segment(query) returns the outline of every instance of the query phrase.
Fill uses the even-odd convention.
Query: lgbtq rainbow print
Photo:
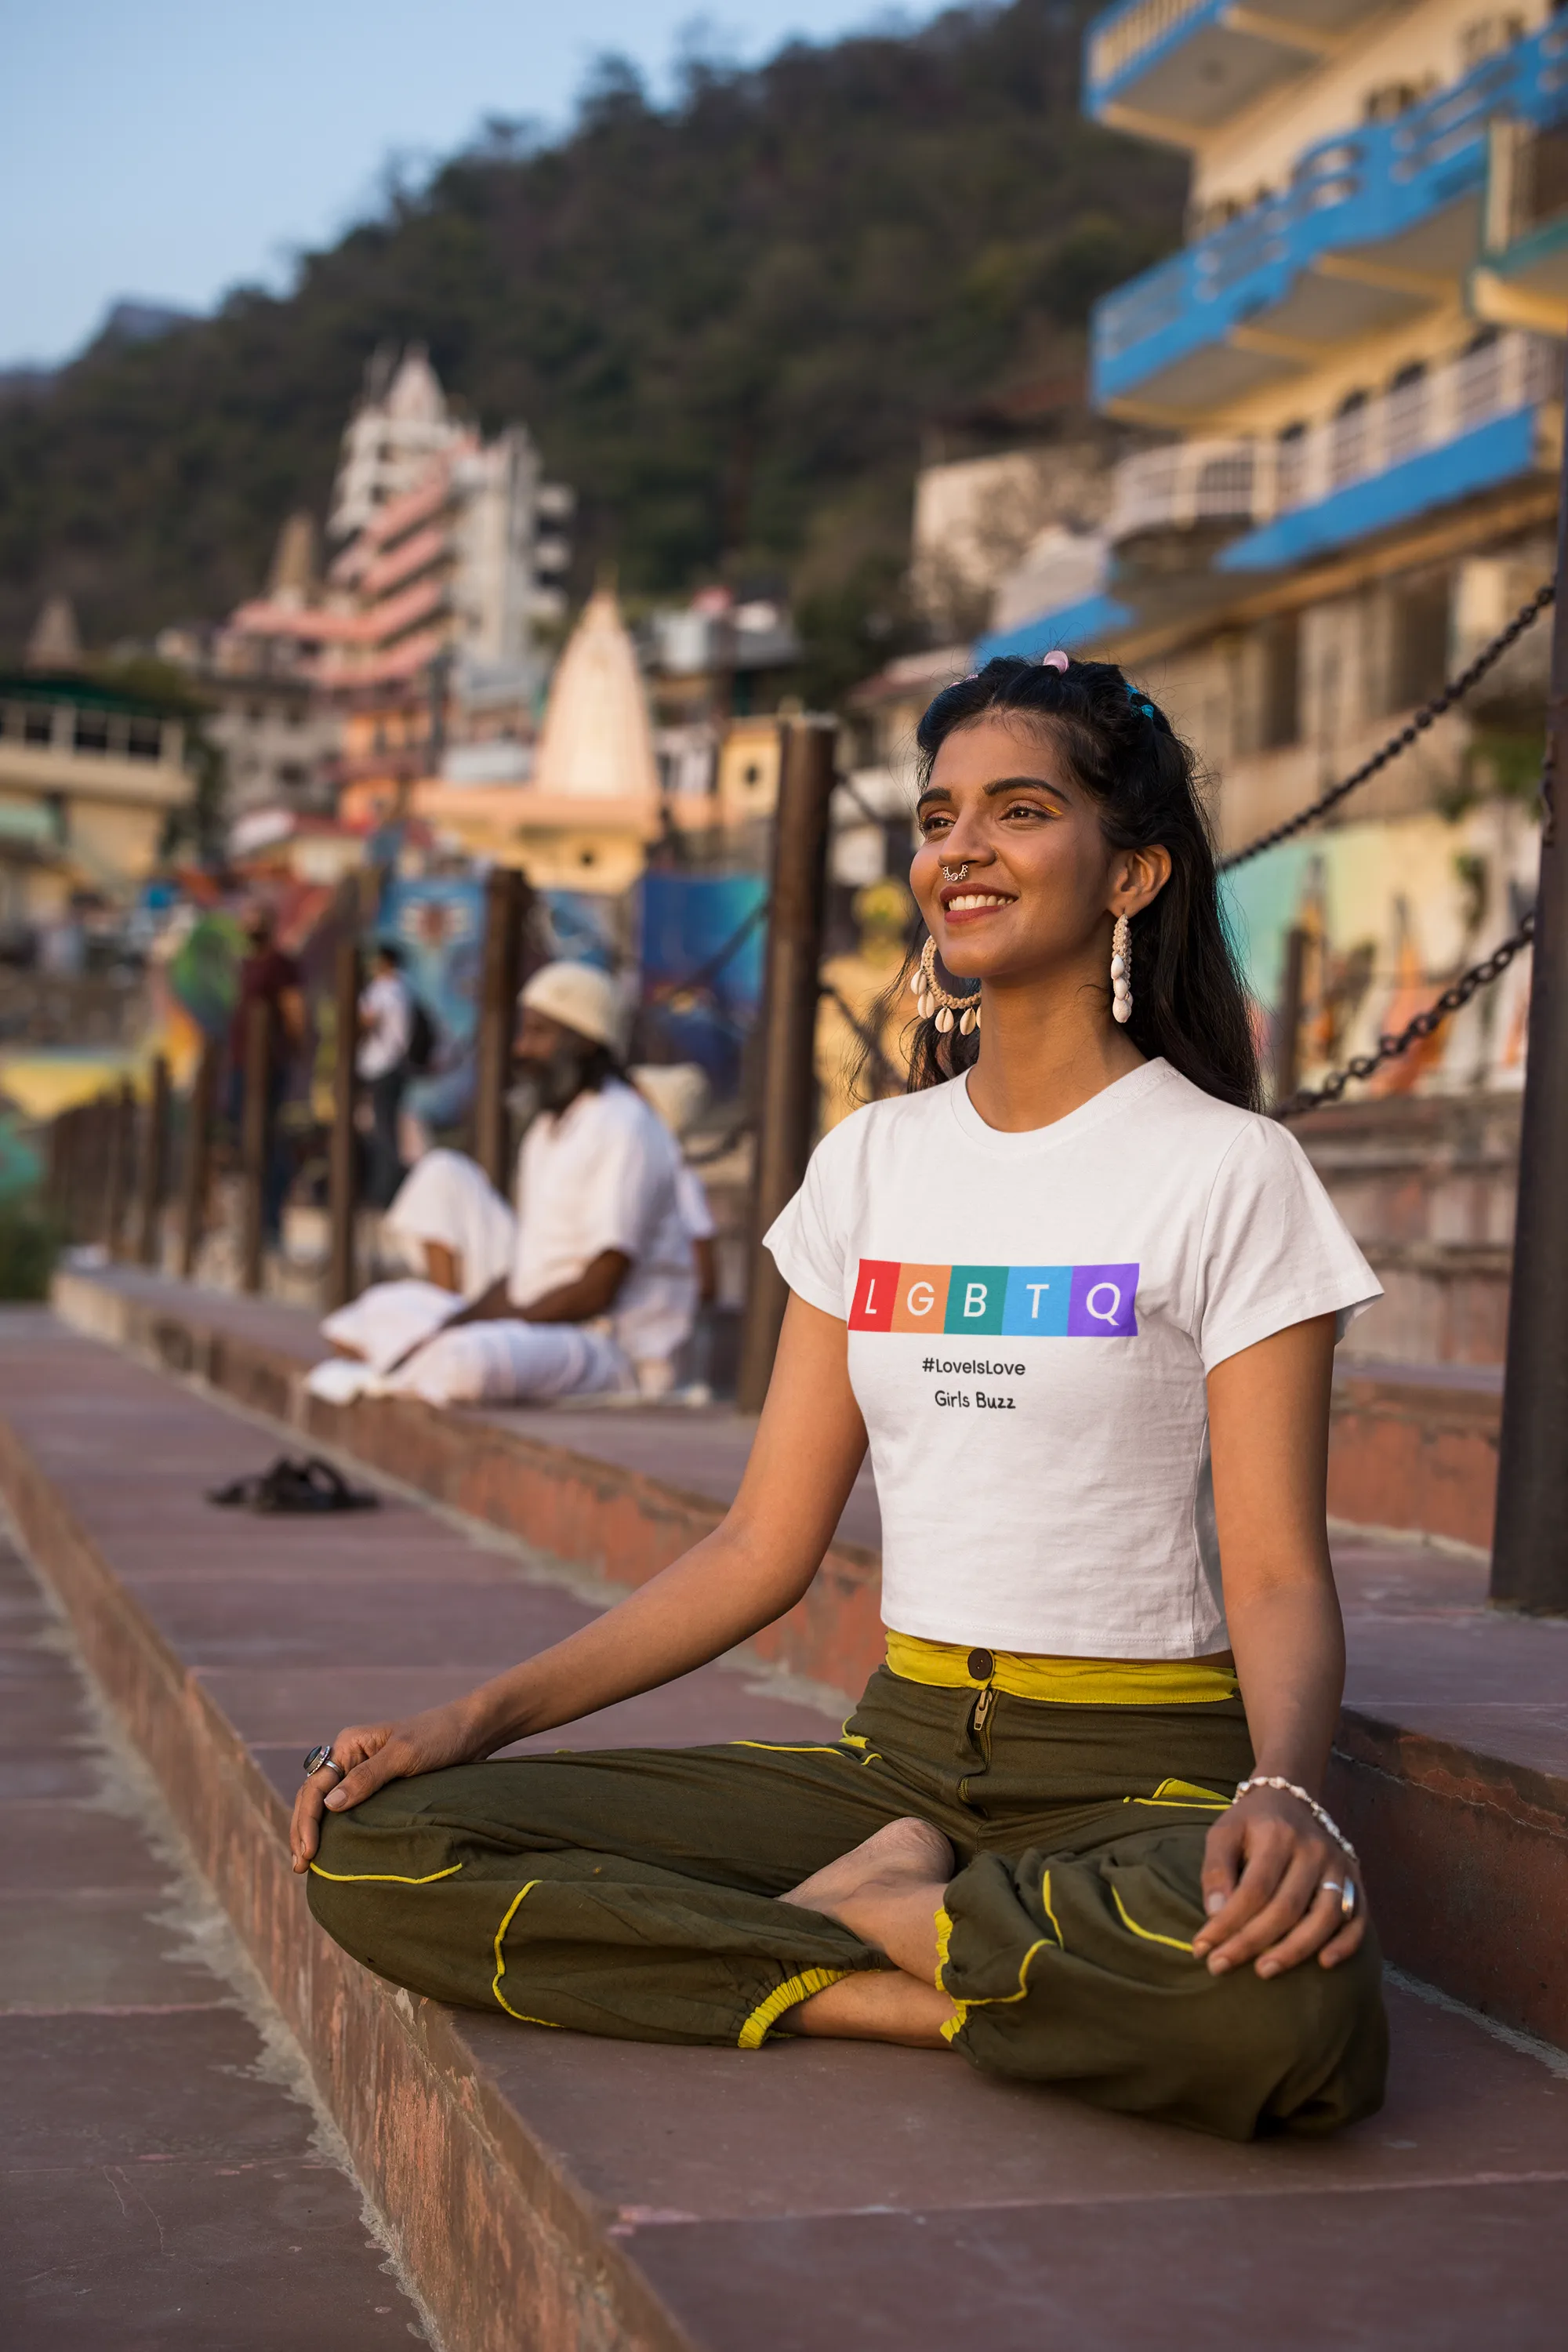
[[[848,1323],[850,1331],[905,1333],[1105,1338],[1136,1337],[1135,1298],[1140,1268],[1137,1264],[1106,1264],[1073,1266],[937,1265],[861,1259]]]

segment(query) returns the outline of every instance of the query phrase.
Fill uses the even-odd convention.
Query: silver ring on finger
[[[1342,1921],[1348,1923],[1354,1916],[1357,1900],[1357,1892],[1354,1881],[1347,1875],[1343,1881],[1327,1877],[1321,1883],[1319,1892],[1339,1895]]]
[[[310,1750],[303,1759],[302,1768],[303,1778],[309,1780],[322,1769],[331,1769],[342,1778],[347,1778],[347,1769],[337,1763],[331,1752],[332,1741],[329,1739],[321,1743]]]

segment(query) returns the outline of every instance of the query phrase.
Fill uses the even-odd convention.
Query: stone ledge
[[[68,1612],[87,1663],[155,1773],[170,1808],[307,2052],[372,2197],[395,2220],[406,2260],[453,2346],[466,2352],[517,2352],[516,2312],[528,2310],[531,2342],[554,2352],[692,2352],[691,2338],[670,2317],[580,2187],[565,2176],[465,2042],[460,2014],[387,1986],[352,1961],[316,1929],[287,1860],[287,1810],[217,1706],[184,1666],[100,1557],[13,1430],[0,1421],[0,1486],[24,1539]],[[463,2215],[462,2241],[454,2242],[453,2214]]]

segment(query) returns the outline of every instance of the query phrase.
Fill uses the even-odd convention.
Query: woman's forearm
[[[1273,1774],[1320,1793],[1339,1713],[1344,1675],[1344,1645],[1342,1620],[1331,1583],[1304,1577],[1253,1588],[1229,1604],[1230,1638],[1255,1752],[1255,1770],[1261,1775]]]
[[[482,1685],[469,1696],[476,1755],[489,1753],[517,1738],[579,1718],[693,1670],[743,1641],[794,1606],[809,1583],[816,1563],[791,1563],[760,1554],[744,1528],[726,1523],[646,1585],[567,1639]]]

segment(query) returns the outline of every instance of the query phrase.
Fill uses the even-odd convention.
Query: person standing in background
[[[398,1141],[398,1115],[408,1076],[408,1056],[413,1030],[413,1002],[401,971],[401,952],[395,943],[382,940],[374,950],[374,976],[359,999],[360,1036],[356,1060],[356,1073],[367,1087],[371,1112],[370,1148],[367,1196],[372,1206],[384,1211],[396,1193],[404,1174]]]
[[[237,996],[229,1029],[229,1110],[237,1129],[242,1120],[250,1014],[254,1005],[265,1005],[269,1016],[267,1121],[268,1149],[262,1191],[262,1229],[267,1242],[276,1243],[280,1235],[282,1209],[291,1171],[279,1118],[294,1060],[304,1045],[308,1019],[299,961],[278,945],[276,918],[271,908],[262,905],[253,908],[247,921],[247,951],[239,967]]]

